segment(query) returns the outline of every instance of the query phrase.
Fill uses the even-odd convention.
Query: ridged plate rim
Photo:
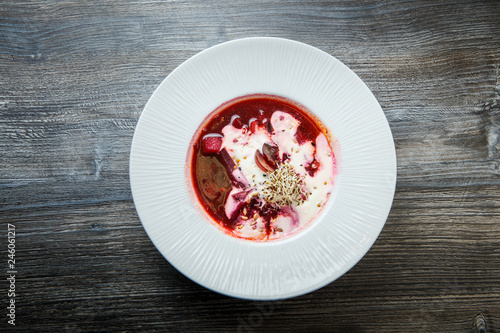
[[[195,282],[216,292],[238,298],[257,300],[278,300],[302,295],[328,285],[351,269],[369,250],[379,235],[390,212],[396,184],[396,153],[391,131],[382,109],[370,90],[357,75],[333,56],[315,47],[288,39],[269,37],[254,37],[229,41],[209,48],[191,57],[169,74],[150,97],[138,121],[132,142],[130,157],[130,180],[133,199],[141,222],[149,237],[158,250],[176,269]],[[339,159],[339,172],[332,196],[322,213],[310,226],[296,235],[283,240],[260,243],[237,239],[224,234],[210,223],[192,196],[186,181],[186,153],[192,136],[203,119],[220,104],[236,97],[255,93],[274,94],[292,99],[305,106],[323,121],[333,135],[335,153]]]

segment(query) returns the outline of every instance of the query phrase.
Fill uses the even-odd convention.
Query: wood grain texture
[[[6,223],[16,225],[17,298],[16,328],[6,324],[7,286],[6,273],[1,274],[1,331],[30,332],[235,331],[246,332],[307,331],[330,332],[474,332],[474,320],[479,313],[485,318],[487,332],[500,332],[500,19],[500,3],[492,1],[231,1],[3,1],[0,5],[0,181],[1,261],[7,262]],[[353,69],[374,93],[383,108],[393,132],[398,158],[398,181],[393,207],[386,225],[371,251],[351,270],[335,282],[311,294],[281,302],[251,302],[221,296],[196,285],[171,267],[149,241],[134,209],[128,179],[128,157],[135,124],[147,100],[159,83],[187,58],[216,43],[247,36],[277,36],[302,41],[326,51]]]

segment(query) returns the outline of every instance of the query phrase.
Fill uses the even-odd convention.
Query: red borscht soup
[[[332,149],[327,129],[304,106],[282,97],[271,95],[256,94],[239,97],[223,104],[210,114],[199,127],[192,141],[188,157],[190,180],[195,197],[213,222],[234,237],[258,241],[265,241],[283,238],[301,230],[317,216],[329,198],[332,190],[336,173],[336,159]]]

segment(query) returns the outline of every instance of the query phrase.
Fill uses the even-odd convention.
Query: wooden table
[[[500,332],[500,2],[491,1],[254,1],[35,1],[5,0],[0,3],[0,132],[1,308],[1,332],[235,331],[246,332]],[[277,36],[305,42],[331,54],[353,69],[377,96],[391,127],[397,149],[398,181],[392,210],[382,233],[368,254],[343,277],[316,292],[280,302],[255,302],[229,298],[204,289],[183,276],[164,259],[148,238],[134,209],[128,175],[128,159],[134,128],[146,102],[159,83],[175,68],[195,53],[221,42],[247,36]],[[8,245],[15,239],[15,267],[8,269]],[[8,323],[9,301],[15,299],[15,327]],[[15,238],[9,238],[8,229],[15,230]],[[13,285],[16,297],[7,296]]]

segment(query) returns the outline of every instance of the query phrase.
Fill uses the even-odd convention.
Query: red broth
[[[232,168],[236,169],[237,165],[232,165],[229,157],[217,152],[220,147],[220,137],[225,126],[231,124],[236,128],[246,128],[251,132],[257,126],[261,126],[271,133],[275,130],[270,123],[271,115],[277,111],[288,113],[298,120],[300,124],[295,135],[297,142],[314,141],[317,136],[322,133],[329,137],[326,129],[304,106],[285,98],[272,95],[256,94],[236,98],[223,104],[211,113],[200,126],[192,142],[191,155],[188,159],[192,184],[196,197],[208,215],[231,235],[236,227],[236,217],[228,217],[225,211],[225,204],[231,191],[238,183],[231,174]],[[266,229],[264,233],[269,237],[271,230],[269,220],[277,215],[280,208],[272,205],[258,205],[256,200],[252,199],[238,208],[238,212],[244,211],[251,217],[255,212],[266,218]],[[309,173],[314,172],[314,162],[306,169]],[[205,139],[208,133],[211,139]],[[286,155],[281,158],[286,160]]]

